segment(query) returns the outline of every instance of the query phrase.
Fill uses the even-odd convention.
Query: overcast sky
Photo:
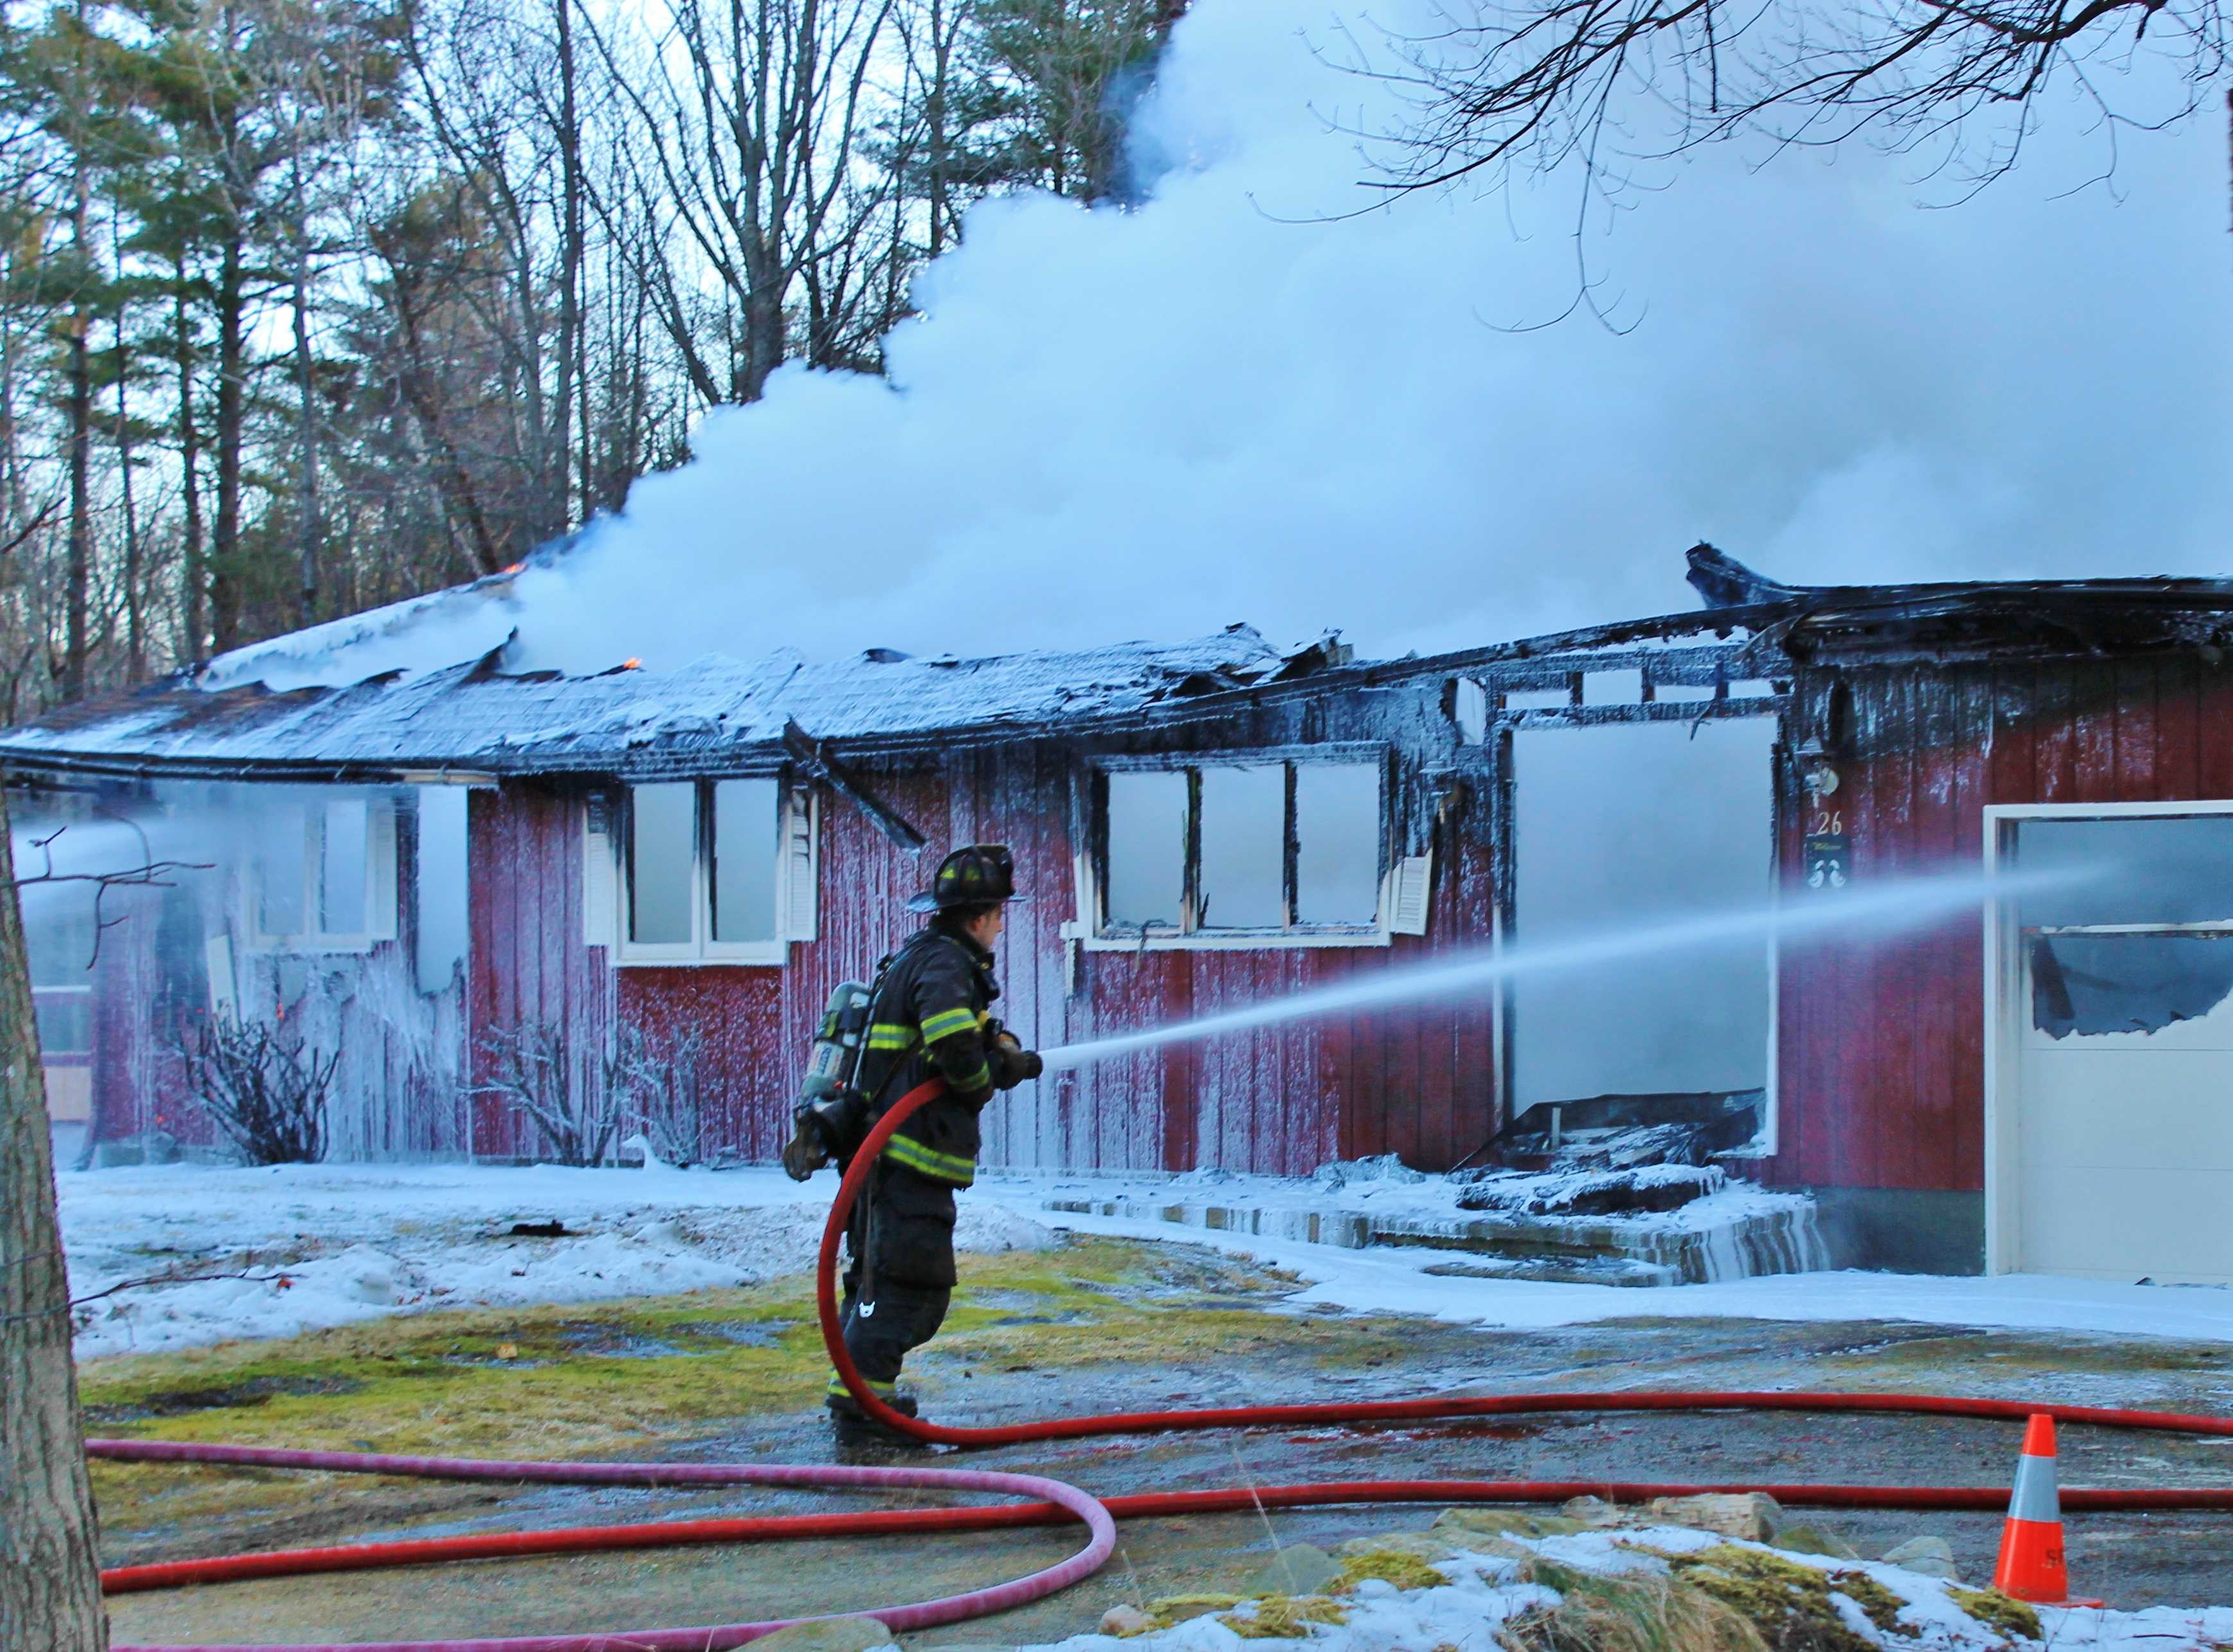
[[[2109,150],[2075,101],[2052,101],[2016,172],[1961,206],[1910,157],[1710,153],[1661,169],[1586,245],[1624,335],[1583,318],[1517,333],[1565,305],[1574,281],[1572,180],[1409,198],[1357,218],[1365,166],[1344,127],[1378,130],[1398,114],[1380,88],[1331,67],[1325,0],[1201,0],[1177,29],[1135,137],[1161,177],[1132,211],[1039,198],[988,203],[918,288],[921,315],[891,340],[892,383],[785,369],[760,404],[707,417],[689,468],[638,484],[626,513],[562,573],[529,576],[525,663],[597,668],[633,654],[654,666],[792,645],[824,657],[875,644],[969,653],[1193,634],[1245,618],[1282,641],[1338,626],[1370,654],[1461,647],[1546,628],[1691,606],[1679,553],[1699,537],[1790,581],[2233,571],[2233,276],[2223,129],[2215,118],[2122,138],[2113,186],[2087,185]]]

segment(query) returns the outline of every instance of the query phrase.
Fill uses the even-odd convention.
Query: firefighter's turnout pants
[[[956,1209],[954,1189],[886,1160],[879,1163],[866,1193],[852,1214],[848,1231],[849,1266],[844,1276],[843,1340],[860,1373],[880,1395],[889,1399],[895,1390],[905,1355],[932,1338],[943,1322],[956,1278],[953,1239]],[[832,1395],[843,1393],[843,1385],[833,1379]]]

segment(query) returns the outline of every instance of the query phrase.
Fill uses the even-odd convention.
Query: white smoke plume
[[[1033,198],[987,203],[918,287],[921,313],[890,340],[890,381],[785,368],[759,404],[707,416],[686,469],[647,479],[574,556],[519,578],[516,667],[678,666],[703,653],[843,654],[871,645],[968,654],[1200,633],[1242,617],[1281,640],[1339,625],[1368,654],[1467,646],[1545,628],[1692,606],[1678,552],[1701,536],[1794,582],[2225,571],[2233,482],[2233,291],[2226,250],[2223,134],[2207,119],[2122,139],[2112,184],[2095,183],[2111,145],[2076,98],[2050,103],[2013,175],[1949,211],[1957,184],[1853,143],[1831,154],[1721,148],[1657,168],[1585,241],[1621,335],[1583,317],[1526,332],[1574,296],[1573,179],[1407,197],[1372,211],[1369,134],[1403,118],[1394,92],[1344,64],[1377,31],[1313,0],[1201,0],[1177,29],[1133,135],[1154,184],[1132,211]]]

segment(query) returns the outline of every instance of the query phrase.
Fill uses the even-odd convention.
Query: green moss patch
[[[1722,1603],[1745,1619],[1774,1652],[1872,1652],[1872,1642],[1849,1625],[1833,1601],[1842,1594],[1880,1629],[1891,1629],[1904,1603],[1900,1597],[1859,1571],[1828,1571],[1770,1551],[1720,1544],[1703,1550],[1666,1557],[1678,1581]]]
[[[1325,1596],[1294,1596],[1274,1595],[1260,1597],[1237,1610],[1221,1615],[1218,1620],[1243,1638],[1303,1638],[1312,1625],[1340,1625],[1347,1621],[1347,1610],[1338,1603]]]
[[[1337,1591],[1351,1590],[1367,1579],[1378,1579],[1403,1590],[1440,1587],[1449,1582],[1446,1576],[1418,1555],[1403,1548],[1383,1546],[1368,1549],[1344,1556],[1341,1574],[1334,1587]]]
[[[2002,1634],[2014,1637],[2037,1640],[2043,1638],[2040,1618],[2033,1607],[1996,1590],[1976,1590],[1952,1586],[1947,1592],[1951,1601],[1972,1619]]]

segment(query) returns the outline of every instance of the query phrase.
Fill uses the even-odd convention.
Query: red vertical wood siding
[[[825,791],[819,799],[817,936],[791,946],[785,966],[618,966],[581,940],[581,802],[559,792],[513,783],[474,795],[471,816],[472,934],[468,1013],[476,1035],[540,1018],[566,1026],[576,1051],[601,1049],[615,1024],[640,1028],[655,1049],[685,1024],[700,1031],[709,1059],[709,1145],[750,1159],[772,1159],[788,1135],[793,1089],[822,1007],[838,980],[863,979],[921,921],[903,907],[950,847],[975,840],[1008,842],[1030,901],[1010,908],[996,1011],[1029,1046],[1050,1049],[1253,1004],[1485,940],[1493,899],[1488,860],[1452,825],[1439,832],[1437,888],[1429,938],[1398,938],[1393,947],[1078,952],[1066,963],[1062,927],[1076,914],[1071,758],[1053,743],[1021,741],[997,751],[956,753],[931,769],[875,774],[874,787],[930,840],[919,857],[898,850],[850,803]],[[1442,1167],[1475,1150],[1494,1128],[1486,1000],[1252,1031],[1147,1051],[1051,1076],[995,1099],[985,1114],[986,1163],[1022,1168],[1184,1170],[1211,1166],[1298,1174],[1341,1155],[1396,1151],[1422,1167]],[[538,1144],[492,1097],[476,1107],[475,1150],[486,1156],[529,1156]]]
[[[1838,810],[1851,838],[1856,883],[1982,867],[1982,809],[1989,803],[2182,801],[2233,798],[2233,742],[2211,732],[2233,726],[2233,675],[2190,657],[1851,670],[1838,674],[1852,696],[1852,750],[1835,762],[1842,784],[1822,807]],[[1983,935],[1976,914],[1967,913],[1924,931],[1878,941],[1818,937],[1787,943],[1779,963],[1779,1154],[1763,1168],[1768,1180],[1781,1184],[1976,1192],[1982,1187]],[[1781,844],[1787,902],[1823,898],[1803,886],[1803,838],[1813,805],[1793,804]]]

